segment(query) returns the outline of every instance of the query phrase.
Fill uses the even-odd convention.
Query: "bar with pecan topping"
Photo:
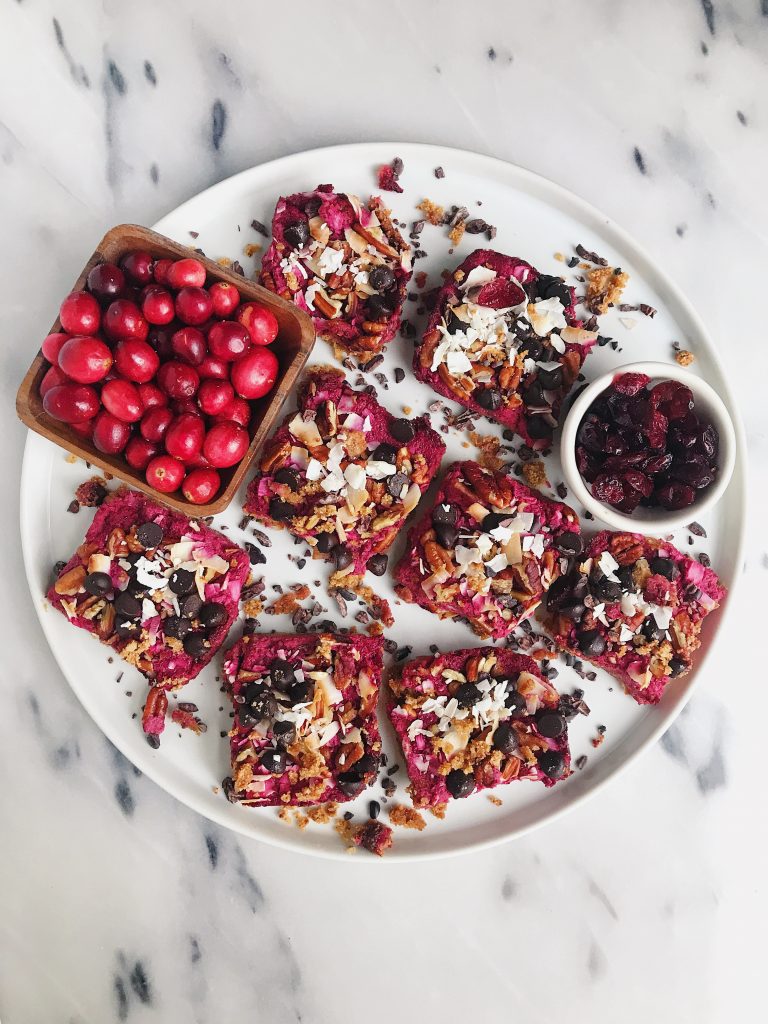
[[[583,329],[575,314],[573,290],[560,278],[541,273],[525,261],[490,250],[476,250],[449,276],[439,294],[426,331],[414,354],[414,374],[442,395],[507,426],[537,450],[549,447],[564,399],[579,374],[585,358],[597,340],[597,333]]]
[[[474,462],[464,461],[450,466],[432,508],[410,529],[405,552],[395,571],[397,594],[404,600],[419,604],[443,618],[465,617],[479,637],[505,638],[518,623],[532,614],[550,585],[583,549],[578,517],[567,504],[550,500],[502,472],[485,469]]]
[[[306,541],[318,555],[333,559],[337,569],[336,579],[359,576],[367,569],[382,576],[388,563],[385,553],[437,471],[446,446],[425,416],[409,419],[393,417],[368,390],[358,391],[347,385],[341,372],[329,367],[315,367],[309,372],[299,396],[299,412],[290,415],[266,445],[260,461],[260,471],[248,487],[245,511],[273,527],[286,527]]]
[[[463,798],[476,791],[493,788],[518,779],[532,779],[549,786],[571,773],[567,731],[567,714],[560,708],[560,696],[533,659],[502,649],[480,647],[409,660],[390,683],[389,715],[403,749],[410,779],[410,791],[415,807],[441,807],[451,799]]]
[[[639,704],[655,704],[660,700],[669,681],[689,671],[694,653],[700,645],[703,619],[724,599],[725,591],[714,571],[677,550],[672,544],[639,534],[602,531],[591,541],[582,560],[553,584],[547,595],[544,624],[560,648],[603,668],[621,681],[627,693]]]
[[[104,500],[78,549],[59,574],[48,592],[48,600],[74,625],[93,634],[146,676],[153,686],[151,706],[144,717],[145,732],[156,734],[162,731],[167,703],[163,691],[177,688],[196,676],[220,648],[238,612],[239,597],[250,568],[248,554],[232,541],[198,521],[172,511],[140,493],[121,487]]]
[[[226,653],[224,663],[225,683],[233,700],[235,712],[231,733],[232,783],[225,786],[232,800],[251,806],[292,806],[347,801],[359,795],[376,777],[381,749],[376,710],[383,655],[383,638],[338,634],[268,635],[247,635]]]
[[[337,347],[366,360],[383,349],[398,330],[408,281],[411,276],[411,248],[394,225],[389,211],[378,197],[371,197],[367,204],[355,195],[334,192],[332,185],[320,185],[316,190],[279,198],[273,218],[273,240],[263,259],[260,280],[263,285],[311,314],[317,333]]]

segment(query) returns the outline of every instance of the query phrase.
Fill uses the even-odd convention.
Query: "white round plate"
[[[689,550],[707,549],[727,588],[732,588],[741,558],[745,511],[743,431],[729,389],[705,329],[692,307],[635,242],[597,210],[562,188],[523,169],[489,157],[441,147],[385,143],[342,146],[292,155],[238,174],[196,196],[154,225],[160,232],[204,250],[210,257],[239,259],[250,276],[256,264],[243,253],[247,243],[266,243],[250,226],[254,217],[268,226],[277,197],[328,182],[343,190],[367,195],[376,190],[375,168],[399,155],[404,161],[403,195],[385,194],[399,219],[409,224],[420,216],[414,206],[426,196],[443,206],[462,205],[499,228],[493,247],[527,259],[543,272],[573,275],[553,254],[571,255],[579,242],[630,273],[626,301],[651,303],[659,312],[653,320],[631,313],[632,329],[620,323],[615,311],[601,319],[601,332],[617,339],[622,349],[598,348],[586,361],[587,380],[619,364],[642,359],[670,360],[673,339],[697,354],[693,369],[711,383],[726,402],[736,423],[739,455],[736,473],[723,499],[704,522],[709,538]],[[27,441],[21,486],[21,529],[27,577],[46,637],[65,677],[91,716],[113,743],[143,772],[178,799],[222,825],[275,845],[324,856],[347,857],[342,844],[331,827],[312,824],[303,831],[279,821],[275,809],[248,809],[228,803],[218,787],[228,772],[228,702],[217,685],[215,664],[184,689],[182,699],[197,703],[209,730],[200,738],[169,725],[157,752],[147,745],[137,719],[147,687],[136,671],[118,660],[107,664],[108,650],[46,606],[43,596],[53,563],[71,555],[90,521],[91,512],[67,513],[76,485],[88,476],[83,464],[69,464],[63,451],[31,433]],[[550,790],[526,781],[497,790],[503,805],[494,807],[484,794],[451,804],[443,822],[426,815],[428,826],[422,833],[398,829],[389,859],[434,857],[480,847],[518,836],[577,805],[648,747],[679,713],[706,664],[707,649],[722,626],[724,608],[708,618],[695,671],[671,687],[656,707],[637,707],[607,675],[585,684],[559,660],[557,683],[565,693],[583,684],[592,715],[575,719],[571,727],[571,755],[589,754],[586,767]],[[422,655],[434,642],[443,650],[476,645],[479,641],[463,624],[440,620],[421,608],[398,604],[387,579],[375,582],[377,591],[392,600],[396,623],[388,635]],[[397,415],[404,405],[421,414],[437,396],[409,375],[412,343],[399,338],[390,345],[382,367],[391,385],[379,397]],[[264,574],[268,585],[326,580],[325,564],[309,561],[301,571],[285,556],[304,551],[284,533],[273,533]],[[439,282],[441,272],[484,243],[484,236],[466,236],[451,257],[445,229],[426,226],[420,240],[428,256],[416,262],[416,270],[429,273],[429,287]],[[238,540],[254,539],[239,530],[240,499],[215,521]],[[450,432],[445,463],[475,454],[464,434]],[[382,795],[378,784],[348,806],[361,821],[368,800]],[[322,585],[312,589],[339,624],[355,624],[341,619]],[[262,615],[261,628],[291,631],[289,620]],[[387,721],[382,724],[390,766],[399,759]],[[547,459],[548,477],[554,486],[561,478],[556,454]],[[595,751],[590,742],[599,723],[607,727],[606,741]],[[332,362],[329,347],[318,341],[312,361]],[[410,301],[404,314],[421,329],[424,319]],[[398,365],[406,370],[406,379],[395,387],[392,372]],[[403,769],[394,777],[401,797],[406,781]],[[675,535],[683,550],[688,550],[685,530]],[[442,181],[433,176],[438,165],[446,171]],[[600,524],[583,521],[587,532]],[[360,854],[354,862],[376,860]],[[482,423],[483,434],[496,429]]]

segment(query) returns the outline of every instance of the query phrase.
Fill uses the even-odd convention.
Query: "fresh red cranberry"
[[[41,398],[45,398],[46,394],[53,388],[66,384],[72,383],[69,377],[61,371],[58,366],[52,365],[46,372],[42,379],[39,387],[39,391]]]
[[[141,251],[134,251],[124,256],[121,261],[120,266],[128,278],[135,283],[142,285],[148,284],[153,278],[153,257],[149,252]]]
[[[134,423],[141,419],[145,411],[138,388],[128,380],[118,378],[107,382],[101,388],[101,401],[106,410],[117,418],[127,423]]]
[[[107,304],[119,297],[123,292],[126,285],[125,276],[120,268],[112,263],[101,263],[92,268],[87,277],[87,286],[91,293],[98,299],[100,303]]]
[[[187,474],[182,486],[182,492],[187,501],[197,505],[203,505],[213,500],[220,488],[221,483],[219,474],[212,468],[196,468]]]
[[[200,410],[196,402],[193,398],[185,398],[183,399],[175,399],[171,401],[171,408],[175,416],[187,414],[191,414],[200,418]]]
[[[249,403],[244,399],[236,396],[231,403],[222,413],[215,417],[215,422],[220,422],[233,421],[245,428],[249,426],[251,418],[251,408]]]
[[[197,372],[190,365],[177,361],[170,361],[162,365],[159,369],[156,376],[158,385],[172,398],[179,399],[192,398],[195,394],[199,385],[199,378]]]
[[[84,384],[91,384],[103,379],[112,367],[113,356],[111,351],[101,339],[90,336],[76,336],[71,338],[60,348],[58,364],[61,370],[74,381]]]
[[[100,406],[97,392],[90,386],[71,383],[59,385],[48,390],[43,399],[43,407],[46,413],[55,419],[67,423],[75,423],[90,419],[96,415]]]
[[[145,383],[150,381],[158,371],[160,364],[160,358],[153,348],[146,342],[138,339],[127,339],[119,344],[115,351],[115,366],[120,375],[136,383]]]
[[[176,314],[183,323],[195,326],[203,324],[211,317],[213,306],[210,296],[205,289],[196,287],[184,287],[177,293],[175,302]]]
[[[234,401],[235,395],[231,384],[226,380],[208,379],[201,382],[197,395],[197,401],[200,408],[205,414],[212,416],[220,415]]]
[[[153,443],[160,443],[174,418],[172,411],[166,406],[156,406],[147,410],[142,417],[139,427],[140,434],[146,440]]]
[[[278,373],[279,365],[277,359],[272,351],[263,347],[257,347],[247,353],[232,365],[231,380],[237,395],[250,400],[260,398],[269,392],[273,387]]]
[[[272,312],[264,306],[255,302],[246,302],[241,305],[235,315],[235,320],[243,325],[248,331],[254,344],[261,346],[270,345],[275,339],[279,329],[277,320]]]
[[[44,357],[53,365],[58,365],[58,357],[62,347],[70,339],[71,335],[63,332],[56,332],[47,336],[42,343],[41,350]]]
[[[101,319],[101,309],[95,297],[86,291],[74,291],[61,304],[59,318],[64,331],[73,335],[93,335],[99,330]]]
[[[144,409],[146,410],[153,407],[164,406],[168,404],[168,397],[157,385],[151,382],[138,384],[138,391]]]
[[[250,335],[244,326],[234,321],[224,320],[214,323],[209,329],[207,338],[209,350],[215,357],[227,361],[234,361],[243,356],[252,346]]]
[[[174,262],[166,271],[168,283],[175,289],[181,289],[185,287],[201,287],[205,284],[206,272],[204,265],[198,260],[193,258],[185,258]]]
[[[155,489],[163,493],[171,493],[179,488],[184,478],[185,472],[184,464],[179,460],[169,455],[159,455],[152,459],[146,467],[145,478],[148,484]]]
[[[171,350],[174,356],[190,365],[197,366],[202,363],[207,353],[205,334],[195,327],[184,327],[174,333],[171,338]]]
[[[137,471],[143,471],[151,460],[159,453],[160,449],[158,445],[148,441],[144,438],[140,436],[132,436],[125,449],[124,454],[126,461],[130,467]]]
[[[209,288],[209,292],[213,305],[213,311],[214,315],[220,318],[228,318],[234,311],[240,302],[240,294],[235,286],[227,282],[216,282]]]
[[[167,285],[170,283],[168,279],[168,271],[173,264],[172,260],[163,258],[156,261],[154,265],[154,279],[156,284],[163,286]]]
[[[94,421],[93,436],[93,443],[98,450],[106,454],[116,454],[124,449],[130,439],[131,433],[131,425],[118,418],[105,409],[100,412]]]
[[[69,423],[69,428],[79,436],[89,440],[92,439],[94,424],[94,420],[92,419],[70,424]]]
[[[220,468],[232,466],[241,460],[247,451],[249,443],[249,436],[245,429],[233,421],[229,421],[214,424],[207,433],[203,445],[203,453],[205,457],[213,467]]]
[[[111,340],[118,341],[132,339],[145,341],[149,331],[149,326],[137,304],[126,299],[118,299],[110,304],[107,308],[104,315],[104,331]]]
[[[230,364],[223,360],[213,357],[209,353],[196,368],[201,379],[229,379]]]
[[[183,461],[187,462],[201,451],[205,432],[203,421],[199,415],[185,414],[175,418],[167,429],[164,439],[166,451],[171,455]]]
[[[157,285],[153,285],[147,288],[142,305],[142,311],[145,318],[152,325],[164,325],[169,323],[174,319],[175,311],[175,305],[173,297],[169,291]]]
[[[172,329],[164,327],[155,327],[150,330],[147,338],[147,342],[157,353],[161,361],[166,361],[173,358],[173,351],[171,343],[172,336],[174,332]]]

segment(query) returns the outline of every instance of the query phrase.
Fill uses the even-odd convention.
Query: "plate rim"
[[[673,707],[645,739],[608,774],[543,817],[498,836],[466,842],[455,847],[421,854],[416,850],[394,853],[386,858],[350,858],[340,843],[338,850],[299,844],[286,829],[286,836],[258,836],[223,807],[201,807],[196,799],[180,795],[163,779],[162,762],[150,758],[151,750],[127,753],[113,729],[89,699],[88,687],[78,685],[76,674],[58,660],[50,640],[46,612],[36,588],[31,519],[25,515],[33,465],[31,451],[41,440],[28,430],[23,453],[19,492],[20,533],[25,576],[38,620],[54,661],[87,714],[118,751],[163,791],[203,817],[248,838],[291,853],[356,863],[392,864],[443,859],[489,849],[525,836],[564,817],[605,788],[644,755],[673,724],[700,684],[700,676],[721,631],[732,618],[735,592],[742,574],[737,571],[724,605],[720,607],[716,632],[696,663],[696,670]],[[747,495],[746,442],[741,415],[723,368],[713,339],[701,316],[676,282],[632,235],[591,203],[556,181],[513,162],[467,149],[428,143],[372,141],[332,145],[297,151],[242,170],[189,197],[153,224],[152,229],[162,232],[164,220],[181,215],[192,203],[228,190],[267,167],[273,170],[300,158],[368,154],[381,150],[439,156],[438,164],[453,156],[493,167],[499,173],[511,177],[510,188],[522,183],[529,194],[541,187],[577,211],[590,217],[615,236],[618,246],[625,246],[650,276],[660,282],[707,345],[707,355],[723,381],[722,395],[733,420],[736,439],[736,467],[729,488],[735,488],[737,504],[740,510],[735,565],[742,565],[746,544]]]

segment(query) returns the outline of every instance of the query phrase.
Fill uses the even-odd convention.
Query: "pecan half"
[[[84,565],[77,565],[62,575],[54,584],[54,589],[57,594],[69,596],[77,594],[82,589],[86,575],[86,570]]]
[[[113,634],[115,625],[115,617],[116,617],[114,605],[110,602],[105,604],[98,620],[96,630],[98,636],[101,640],[105,640]]]
[[[272,438],[266,445],[261,459],[260,466],[261,471],[265,473],[270,473],[275,469],[280,467],[288,458],[291,452],[291,444],[289,440],[279,440]]]
[[[489,502],[498,508],[504,508],[510,506],[512,499],[512,489],[506,477],[502,474],[484,470],[479,466],[473,463],[468,463],[463,470],[472,488],[482,502]]]
[[[338,417],[337,408],[334,402],[329,399],[320,403],[318,407],[315,422],[318,429],[323,440],[328,441],[336,435],[338,428]]]
[[[429,565],[433,572],[437,572],[444,570],[451,574],[454,572],[454,566],[449,553],[440,545],[435,541],[427,541],[424,545],[424,551],[425,557]]]

